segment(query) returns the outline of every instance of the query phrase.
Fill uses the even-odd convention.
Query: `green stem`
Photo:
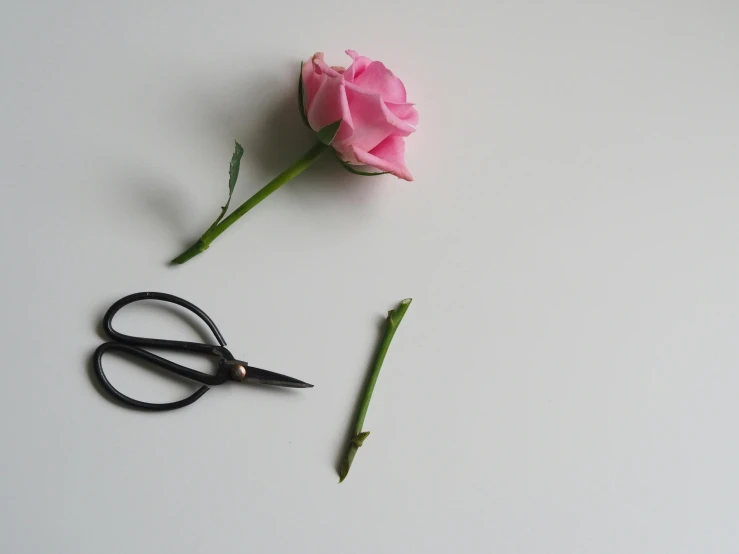
[[[346,455],[341,464],[339,469],[340,483],[346,478],[357,451],[369,434],[362,431],[364,422],[376,383],[386,355],[395,333],[413,299],[405,298],[396,309],[389,312],[386,321],[384,334],[376,355],[357,414],[357,417],[352,436],[348,445]]]
[[[256,193],[220,222],[206,231],[193,245],[171,261],[172,264],[182,264],[206,250],[212,242],[241,217],[286,183],[294,178],[311,165],[328,146],[319,140],[310,150]]]

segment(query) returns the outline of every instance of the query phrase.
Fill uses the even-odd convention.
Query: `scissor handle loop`
[[[139,292],[122,298],[109,307],[103,318],[103,326],[105,331],[111,339],[123,343],[138,346],[143,346],[178,349],[209,354],[213,353],[214,346],[205,344],[185,341],[145,338],[126,335],[115,330],[112,326],[112,320],[115,314],[123,307],[134,302],[145,300],[157,300],[176,304],[190,311],[199,317],[210,329],[221,347],[225,347],[226,343],[214,322],[199,308],[186,300],[170,294],[157,292]]]
[[[112,397],[127,405],[140,409],[154,411],[165,411],[184,407],[194,402],[209,390],[208,385],[218,385],[228,380],[228,368],[225,362],[234,358],[225,346],[225,341],[213,321],[201,310],[186,300],[166,293],[150,292],[141,292],[124,297],[113,304],[107,311],[103,319],[104,330],[114,340],[100,345],[96,350],[93,357],[93,365],[100,384]],[[205,322],[212,332],[220,346],[183,341],[146,338],[126,335],[113,329],[112,320],[115,314],[126,305],[141,300],[159,300],[176,304],[189,310]],[[167,371],[204,384],[190,396],[179,401],[167,403],[151,403],[134,399],[118,391],[107,378],[102,367],[102,355],[109,350],[117,350],[143,359]],[[217,373],[213,375],[191,369],[161,357],[141,348],[141,346],[186,351],[217,356],[221,358]]]
[[[102,355],[109,350],[118,350],[154,363],[166,369],[165,364],[174,363],[145,350],[123,343],[110,341],[102,344],[96,350],[94,356],[94,366],[96,375],[102,387],[114,398],[122,403],[135,408],[151,411],[163,411],[181,408],[191,404],[197,400],[209,390],[208,386],[204,385],[199,388],[191,395],[181,400],[168,403],[154,403],[142,401],[129,397],[115,388],[106,377],[102,368]]]

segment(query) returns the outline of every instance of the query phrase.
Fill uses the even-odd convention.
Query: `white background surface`
[[[736,438],[739,349],[739,139],[739,6],[725,1],[473,2],[194,1],[64,2],[6,0],[0,9],[0,155],[2,250],[1,502],[0,550],[9,553],[273,552],[722,553],[739,551],[739,449]],[[351,177],[327,158],[253,211],[193,262],[175,269],[164,264],[211,222],[223,201],[234,138],[247,149],[234,201],[241,202],[308,148],[312,141],[294,106],[298,61],[321,49],[332,64],[344,64],[346,47],[383,61],[403,79],[422,116],[418,133],[408,140],[408,163],[416,182]],[[160,290],[186,297],[212,315],[238,358],[315,383],[313,390],[284,394],[236,385],[219,387],[188,409],[162,414],[138,413],[115,406],[95,390],[87,373],[101,315],[113,300],[139,290]],[[365,427],[372,432],[344,484],[338,486],[335,466],[384,312],[406,295],[415,298],[389,353]],[[108,370],[122,389],[150,400],[178,399],[185,389],[111,357]],[[198,337],[177,319],[151,308],[121,313],[122,330]]]

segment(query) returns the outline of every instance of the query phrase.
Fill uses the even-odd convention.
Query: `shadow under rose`
[[[238,82],[223,83],[217,92],[212,89],[198,96],[198,106],[192,106],[188,111],[202,114],[202,123],[209,135],[236,140],[245,148],[241,163],[242,170],[250,168],[263,176],[259,182],[248,182],[241,176],[234,195],[234,207],[246,199],[291,165],[314,145],[316,140],[315,132],[304,124],[299,111],[297,90],[299,61],[271,67],[269,74],[254,74]],[[388,177],[369,177],[352,174],[343,168],[330,148],[326,150],[312,166],[285,186],[283,191],[302,197],[311,202],[329,197],[334,201],[362,204],[372,197],[375,186]]]
[[[177,242],[178,248],[185,248],[198,239],[197,231],[191,228],[187,219],[187,203],[178,190],[176,185],[160,177],[152,176],[145,177],[137,174],[131,181],[129,187],[134,193],[129,199],[131,208],[136,210],[139,215],[148,214],[162,227],[170,229]]]
[[[202,75],[187,75],[188,86],[180,87],[191,92],[163,111],[172,122],[173,133],[194,133],[206,141],[224,142],[236,139],[244,148],[241,170],[229,211],[234,209],[295,162],[316,143],[315,132],[304,125],[299,112],[297,86],[299,61],[270,67],[269,73],[255,73],[225,80]],[[277,194],[293,194],[309,207],[326,201],[349,205],[352,210],[362,210],[376,195],[376,187],[391,177],[365,177],[352,174],[341,166],[332,149],[327,149],[311,167],[283,187]],[[172,233],[177,245],[171,252],[191,245],[206,228],[193,227],[186,214],[193,211],[179,192],[180,186],[163,178],[152,168],[141,168],[127,183],[126,190],[133,191],[127,203],[134,205],[138,215],[145,214]],[[216,174],[208,185],[213,191],[213,201],[202,208],[206,220],[211,215],[215,217],[227,194],[226,182],[223,174]],[[223,168],[227,170],[231,152],[223,155]],[[204,85],[192,86],[193,81]]]

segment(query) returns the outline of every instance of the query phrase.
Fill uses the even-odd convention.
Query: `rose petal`
[[[368,65],[364,71],[359,75],[354,74],[353,83],[362,88],[368,91],[380,94],[384,100],[392,102],[401,103],[406,102],[406,90],[401,80],[396,76],[380,62],[374,61]]]
[[[342,74],[335,69],[327,65],[324,60],[322,53],[317,53],[312,59],[315,70],[318,74],[322,73],[330,77],[338,77]]]
[[[385,101],[385,104],[389,111],[406,123],[414,126],[418,124],[419,117],[417,111],[412,103],[397,103]]]
[[[348,104],[348,110],[351,114],[353,134],[337,137],[336,147],[340,149],[345,146],[352,145],[369,152],[390,135],[407,136],[416,130],[415,128],[395,115],[387,108],[380,95],[367,92],[350,83],[345,83],[346,96]]]
[[[361,56],[356,52],[352,50],[347,50],[346,52],[353,60],[352,65],[347,69],[345,77],[348,82],[352,82],[364,72],[368,65],[372,63],[371,59]]]
[[[409,181],[413,181],[413,177],[405,165],[404,156],[405,145],[403,137],[395,136],[391,136],[386,139],[377,146],[370,153],[354,146],[353,151],[355,157],[360,163],[368,165],[383,171],[387,171],[400,178]]]
[[[324,75],[319,87],[313,97],[309,100],[306,114],[310,127],[316,131],[342,118],[342,124],[336,136],[335,141],[344,140],[353,135],[353,119],[348,104],[343,79],[340,75],[334,78]]]
[[[302,74],[302,78],[304,90],[304,109],[307,110],[308,106],[312,103],[322,83],[327,77],[322,74],[318,74],[315,70],[313,59],[311,59],[303,63]],[[320,54],[316,54],[317,57]]]

